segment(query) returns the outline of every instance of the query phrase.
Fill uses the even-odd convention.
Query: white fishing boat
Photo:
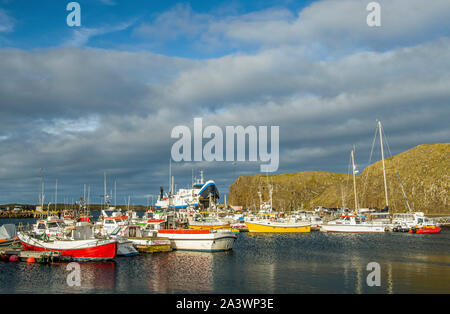
[[[102,210],[102,214],[99,218],[95,225],[97,230],[100,235],[105,236],[109,235],[118,227],[124,226],[128,224],[128,217],[121,212],[120,210],[116,210],[114,207],[110,207],[110,208]]]
[[[215,252],[231,250],[233,247],[237,237],[233,232],[229,231],[203,230],[182,229],[184,230],[177,229],[171,230],[168,229],[164,230],[158,230],[158,236],[161,237],[168,238],[171,242],[173,248],[177,250],[202,251],[207,252]]]

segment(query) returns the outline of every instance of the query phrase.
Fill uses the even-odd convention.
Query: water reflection
[[[208,293],[213,291],[213,264],[215,256],[220,253],[210,254],[212,253],[180,251],[175,251],[167,253],[143,255],[133,258],[124,258],[118,259],[118,263],[117,283],[116,288],[118,292],[123,292],[134,291],[139,292],[174,293],[180,292],[189,293]]]
[[[90,291],[114,291],[116,284],[116,263],[112,261],[113,262],[102,262],[84,263],[80,263],[81,281],[81,285],[80,289]],[[68,270],[66,273],[69,274]]]

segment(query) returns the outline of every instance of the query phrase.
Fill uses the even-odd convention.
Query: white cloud
[[[134,20],[130,22],[127,22],[112,26],[106,26],[95,28],[85,28],[87,27],[75,28],[73,31],[72,38],[66,41],[62,46],[73,46],[78,47],[86,45],[92,37],[103,35],[116,32],[122,31],[127,29],[134,24]]]
[[[152,22],[142,24],[134,31],[150,40],[165,41],[172,41],[182,38],[191,40],[199,49],[212,48],[222,49],[226,47],[245,47],[245,45],[257,45],[263,47],[278,47],[282,45],[306,46],[320,52],[321,48],[332,54],[331,49],[349,54],[356,49],[367,49],[383,50],[406,45],[414,45],[420,42],[450,35],[450,2],[446,0],[437,0],[430,2],[419,0],[379,0],[381,7],[381,27],[369,27],[366,22],[366,18],[369,13],[366,9],[367,3],[359,0],[325,0],[314,2],[296,14],[284,8],[273,8],[241,15],[216,16],[204,13],[200,14],[193,11],[189,5],[178,5],[154,18]]]
[[[8,33],[14,31],[15,19],[8,15],[6,11],[0,8],[0,33]]]

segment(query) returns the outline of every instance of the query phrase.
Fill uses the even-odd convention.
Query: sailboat
[[[358,233],[378,233],[385,232],[385,226],[380,224],[376,224],[364,221],[363,221],[357,216],[353,214],[344,215],[337,219],[322,225],[322,230],[326,232]],[[351,155],[353,174],[353,181],[355,204],[355,211],[359,209],[356,188],[356,176],[357,170],[356,170],[354,154],[354,149],[351,150]],[[383,171],[384,169],[384,155],[383,157]]]

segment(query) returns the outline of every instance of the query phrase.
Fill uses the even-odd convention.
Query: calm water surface
[[[66,269],[67,263],[56,263],[49,265],[0,262],[0,293],[225,293],[259,293],[263,294],[282,293],[450,293],[450,229],[444,229],[439,235],[417,235],[398,233],[374,234],[328,234],[317,232],[306,234],[256,234],[240,233],[233,251],[215,253],[175,252],[116,258],[114,262],[98,263],[81,263],[81,287],[69,287],[65,281],[69,273]],[[378,262],[381,267],[381,287],[367,287],[366,278],[369,273],[366,269],[369,262]],[[3,219],[0,224],[11,222]]]

